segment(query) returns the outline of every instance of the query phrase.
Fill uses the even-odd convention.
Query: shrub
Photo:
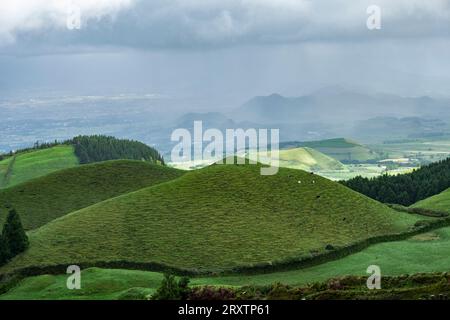
[[[181,279],[177,281],[174,275],[169,274],[165,273],[163,281],[162,279],[161,285],[157,290],[157,291],[151,298],[154,300],[185,300],[189,293],[189,279],[185,277],[179,278]]]
[[[330,279],[327,284],[328,289],[331,290],[343,290],[344,288],[344,287],[341,282],[340,279]]]

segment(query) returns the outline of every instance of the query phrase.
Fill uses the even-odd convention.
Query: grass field
[[[418,208],[431,209],[437,211],[447,212],[450,213],[450,189],[447,189],[447,190],[439,194],[423,200],[418,202],[410,207],[414,208]]]
[[[143,161],[121,160],[105,162],[79,166],[72,168],[61,170],[7,189],[0,190],[0,224],[3,224],[7,211],[7,207],[14,207],[21,217],[22,222],[26,230],[34,229],[44,225],[54,219],[76,210],[80,209],[110,198],[179,177],[183,172],[178,170],[148,163]]]
[[[4,160],[0,162],[0,188],[7,188],[44,175],[63,169],[73,167],[78,165],[78,160],[74,153],[73,147],[64,145],[65,146],[56,146],[52,148],[18,154],[10,158]]]
[[[331,278],[347,275],[356,275],[367,276],[366,271],[368,266],[374,264],[381,267],[382,276],[396,276],[410,274],[432,272],[450,272],[450,228],[447,227],[402,241],[377,244],[362,251],[341,259],[306,269],[249,276],[235,275],[237,276],[195,278],[191,280],[192,285],[242,286],[249,285],[267,285],[279,282],[284,284],[297,285],[325,281]],[[68,275],[52,276],[46,275],[27,278],[15,288],[0,297],[0,299],[113,299],[127,296],[132,299],[133,296],[124,294],[134,292],[150,294],[158,287],[163,277],[161,273],[129,270],[116,270],[91,268],[82,272],[82,290],[68,291],[65,284]]]
[[[46,299],[57,300],[71,299],[75,300],[80,299],[98,300],[96,299],[110,300],[128,297],[134,292],[138,291],[139,293],[152,294],[159,285],[162,279],[162,274],[150,272],[126,270],[119,270],[91,268],[82,271],[82,286],[81,290],[68,290],[66,286],[67,275],[56,276],[46,275],[28,278],[21,282],[19,286],[8,292],[7,294],[0,296],[0,300],[11,299],[15,300],[30,299]]]
[[[157,262],[175,267],[201,270],[218,271],[240,266],[251,266],[258,263],[285,261],[285,259],[326,252],[325,247],[329,244],[335,247],[346,245],[372,236],[398,233],[408,229],[419,219],[411,215],[396,212],[381,204],[329,180],[298,170],[281,168],[278,174],[273,176],[261,176],[259,165],[215,165],[204,169],[189,172],[179,178],[169,182],[111,199],[61,217],[30,233],[31,246],[28,251],[18,257],[0,270],[4,273],[17,267],[105,261]]]

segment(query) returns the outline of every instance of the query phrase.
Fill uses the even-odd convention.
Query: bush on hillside
[[[184,276],[177,281],[175,276],[167,273],[166,272],[160,286],[152,297],[153,300],[186,300],[190,290],[188,285],[190,280]]]

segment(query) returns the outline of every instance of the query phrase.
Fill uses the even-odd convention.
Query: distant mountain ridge
[[[324,89],[311,94],[298,97],[285,97],[276,93],[266,96],[258,96],[251,99],[235,110],[235,119],[242,119],[266,122],[300,122],[316,118],[325,121],[335,121],[348,119],[359,120],[383,116],[400,117],[428,116],[439,117],[443,116],[450,117],[450,101],[434,99],[429,97],[403,97],[385,94],[369,94],[349,91],[338,88]]]
[[[405,117],[401,118],[389,117],[378,117],[360,121],[358,121],[355,126],[355,131],[359,133],[359,137],[366,140],[381,140],[388,137],[389,139],[404,138],[417,138],[436,137],[443,136],[450,133],[450,128],[449,124],[441,119],[414,117]]]

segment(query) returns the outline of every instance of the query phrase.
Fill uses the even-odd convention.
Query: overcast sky
[[[361,90],[390,92],[405,95],[450,95],[450,0],[261,0],[1,0],[0,5],[0,91],[4,94],[33,90],[37,92],[56,91],[74,94],[87,93],[149,92],[180,96],[204,97],[209,96],[242,99],[275,92],[292,96],[310,92],[329,85],[340,85]],[[368,16],[366,10],[372,3],[381,7],[381,30],[368,30],[366,23]],[[76,8],[80,9],[81,29],[70,30],[67,26],[68,15]]]

